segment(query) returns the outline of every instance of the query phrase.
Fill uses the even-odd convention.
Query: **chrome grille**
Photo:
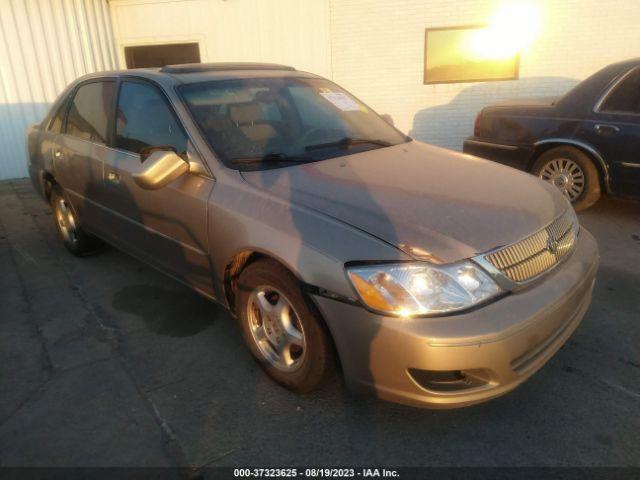
[[[516,243],[502,248],[484,256],[485,260],[489,262],[511,280],[519,283],[528,281],[540,275],[553,267],[571,252],[575,246],[578,229],[577,219],[573,210],[569,208],[566,212],[555,220],[551,224],[530,236]]]

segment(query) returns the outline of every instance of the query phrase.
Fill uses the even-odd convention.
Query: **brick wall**
[[[423,85],[424,28],[455,26],[484,23],[502,2],[489,0],[332,0],[330,6],[333,79],[380,112],[391,114],[399,128],[418,139],[454,149],[460,149],[464,138],[472,132],[474,116],[485,105],[503,99],[525,97],[559,95],[596,70],[612,62],[640,56],[640,0],[546,0],[530,1],[538,6],[541,18],[541,28],[536,39],[520,56],[520,80],[509,81],[429,85]]]

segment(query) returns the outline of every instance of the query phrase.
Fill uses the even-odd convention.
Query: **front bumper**
[[[463,152],[468,154],[487,159],[509,166],[526,171],[533,154],[533,147],[527,146],[510,145],[486,141],[473,137],[465,139],[463,146]]]
[[[597,244],[589,232],[582,229],[576,248],[570,258],[535,285],[470,312],[445,317],[401,319],[376,315],[362,308],[317,296],[315,300],[329,326],[337,347],[347,384],[357,390],[372,391],[380,398],[401,403],[432,408],[449,408],[466,406],[493,398],[512,390],[545,364],[577,328],[590,303],[598,262]]]

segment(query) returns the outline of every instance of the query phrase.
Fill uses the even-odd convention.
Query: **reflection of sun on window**
[[[465,82],[514,79],[518,78],[518,67],[519,53],[535,39],[539,28],[538,12],[535,8],[522,4],[510,4],[498,10],[487,25],[427,29],[425,39],[425,61],[424,82],[428,84],[437,83]]]

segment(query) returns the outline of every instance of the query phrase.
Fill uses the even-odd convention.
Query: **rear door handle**
[[[595,126],[596,132],[600,135],[610,135],[619,132],[620,128],[614,125],[604,124],[596,124]]]
[[[120,177],[116,172],[112,171],[109,171],[107,175],[107,180],[113,183],[119,183],[120,181]]]

